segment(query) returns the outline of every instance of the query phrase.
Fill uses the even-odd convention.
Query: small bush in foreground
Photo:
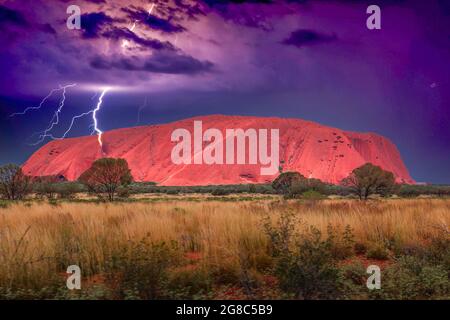
[[[282,214],[275,227],[267,219],[265,225],[266,233],[269,237],[273,255],[276,262],[274,271],[279,281],[280,288],[287,293],[298,299],[336,299],[342,296],[344,287],[341,273],[337,265],[336,260],[352,255],[353,237],[349,228],[344,231],[343,235],[339,237],[337,231],[331,227],[328,228],[328,236],[325,240],[319,230],[312,226],[300,233],[295,230],[296,222],[295,215],[289,212]]]
[[[112,259],[111,272],[109,278],[119,281],[119,295],[126,299],[159,299],[164,297],[163,291],[164,285],[168,279],[168,270],[179,261],[179,251],[176,243],[154,242],[150,242],[145,239],[137,243],[132,243],[127,247],[123,249],[122,253]]]
[[[450,299],[450,284],[448,271],[448,267],[440,264],[431,264],[427,261],[416,256],[403,256],[397,259],[396,263],[384,270],[382,279],[381,290],[374,290],[371,294],[374,298],[383,299]]]
[[[389,257],[389,251],[381,244],[377,243],[370,247],[366,254],[367,258],[371,259],[382,260],[387,260]]]

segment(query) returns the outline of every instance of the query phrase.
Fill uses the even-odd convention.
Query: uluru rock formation
[[[260,174],[260,165],[195,164],[177,165],[172,162],[171,155],[172,149],[177,143],[171,141],[171,135],[174,130],[181,128],[188,129],[193,135],[194,120],[202,120],[203,129],[216,128],[223,132],[227,129],[279,129],[280,140],[279,149],[281,165],[284,171],[297,171],[305,176],[336,184],[346,177],[355,168],[365,163],[370,162],[392,172],[399,183],[414,183],[407,170],[395,145],[386,138],[373,133],[359,133],[346,131],[299,119],[268,118],[237,116],[212,115],[192,118],[171,123],[114,130],[104,133],[103,138],[103,153],[98,143],[97,137],[91,136],[53,141],[48,143],[31,156],[23,167],[24,173],[34,176],[63,175],[68,181],[76,180],[97,159],[104,157],[122,158],[127,159],[135,181],[152,181],[164,185],[209,185],[271,182],[277,175],[267,176]]]

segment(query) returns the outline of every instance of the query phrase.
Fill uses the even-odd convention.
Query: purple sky
[[[99,114],[99,121],[103,130],[130,126],[166,122],[190,116],[215,113],[302,118],[349,130],[377,132],[391,139],[398,147],[414,180],[450,184],[450,82],[450,5],[448,1],[354,0],[292,0],[214,1],[210,0],[132,1],[101,0],[69,1],[0,1],[0,163],[25,161],[40,145],[29,146],[36,138],[31,135],[46,128],[61,96],[56,95],[48,100],[41,110],[35,110],[23,116],[9,117],[11,113],[35,106],[53,89],[62,84],[76,83],[77,87],[69,89],[60,124],[54,128],[55,135],[63,133],[74,115],[90,110],[96,101],[94,95],[107,85],[115,89],[105,97],[105,106]],[[382,30],[366,29],[366,8],[370,3],[381,6]],[[68,4],[78,4],[82,12],[82,30],[69,30],[66,26]],[[80,119],[69,136],[87,135],[91,132],[89,119]]]

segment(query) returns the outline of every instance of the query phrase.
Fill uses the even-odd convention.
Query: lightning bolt
[[[144,103],[139,107],[137,116],[137,120],[136,125],[139,125],[141,120],[141,115],[142,111],[146,106],[147,108],[147,105],[148,97],[145,97]]]
[[[65,86],[61,86],[57,89],[51,90],[53,91],[57,91],[62,90],[62,97],[59,103],[58,109],[54,113],[49,125],[44,131],[40,133],[39,140],[35,143],[31,145],[36,145],[41,143],[45,140],[44,139],[48,137],[52,139],[56,139],[51,133],[51,132],[55,126],[59,124],[60,117],[60,113],[61,113],[64,107],[66,98],[66,90],[69,88],[76,86],[76,84],[70,84]],[[52,92],[42,101],[45,101],[47,99],[51,96]],[[44,102],[41,102],[41,107],[43,103]],[[35,109],[38,107],[32,107]]]
[[[47,96],[42,99],[38,106],[25,108],[24,111],[11,114],[10,117],[14,117],[20,115],[25,115],[28,111],[35,110],[40,110],[43,105],[54,93],[65,89],[67,86],[65,87],[63,87],[59,86],[61,87],[51,90]],[[70,86],[74,86],[76,84],[74,84]]]
[[[103,132],[99,129],[97,115],[101,108],[103,103],[103,99],[105,95],[111,88],[105,87],[99,96],[97,104],[94,109],[80,114],[73,117],[70,124],[68,128],[61,137],[56,137],[50,132],[60,123],[60,115],[64,107],[66,98],[66,90],[77,85],[75,84],[69,84],[71,85],[61,86],[57,89],[53,89],[41,102],[38,107],[31,107],[26,109],[22,112],[11,115],[11,116],[20,114],[24,114],[29,111],[32,110],[40,109],[47,99],[51,98],[51,95],[58,91],[62,91],[62,97],[59,103],[58,108],[55,112],[47,128],[43,131],[39,133],[39,140],[31,145],[35,146],[41,143],[47,138],[54,140],[60,140],[65,139],[72,129],[76,121],[81,118],[91,115],[92,116],[93,124],[89,127],[94,127],[91,135],[95,133],[98,135],[98,142],[100,147],[103,153],[103,143],[102,138]],[[91,97],[94,98],[95,96]]]
[[[121,46],[124,49],[128,48],[130,44],[130,41],[128,40],[123,40]],[[131,27],[128,27],[129,30],[133,32],[135,30],[136,26],[139,21],[140,20],[135,20]],[[151,15],[154,8],[156,4],[154,3],[153,3],[148,10],[148,18]]]
[[[98,140],[100,148],[103,149],[103,145],[102,138],[103,132],[99,129],[98,125],[97,112],[100,111],[101,107],[103,103],[103,99],[105,95],[110,89],[111,88],[104,88],[102,92],[99,97],[97,104],[95,108],[87,112],[74,116],[72,119],[69,127],[63,135],[62,137],[56,138],[52,138],[56,140],[61,140],[66,138],[68,134],[72,129],[76,121],[77,120],[86,116],[90,115],[92,116],[93,124],[89,127],[93,129],[91,135],[95,134],[96,132],[98,136]]]
[[[148,12],[149,17],[151,15],[154,8],[156,4],[154,2],[149,9]]]
[[[53,138],[56,140],[61,140],[66,138],[70,131],[71,131],[76,120],[94,113],[92,109],[91,111],[83,113],[79,115],[73,117],[71,121],[71,123],[69,127],[63,135],[62,137],[58,138]]]
[[[98,142],[100,147],[103,153],[103,143],[102,138],[103,132],[99,129],[98,124],[97,116],[97,112],[100,110],[103,103],[103,98],[105,95],[110,89],[111,88],[104,88],[98,100],[97,106],[96,107],[93,111],[92,116],[94,123],[94,131],[97,132],[98,136]]]

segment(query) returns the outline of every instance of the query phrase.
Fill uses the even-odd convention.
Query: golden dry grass
[[[325,232],[328,225],[343,228],[347,225],[351,226],[357,242],[368,243],[392,239],[403,245],[421,245],[448,228],[450,221],[450,199],[418,199],[410,200],[400,199],[363,202],[352,200],[328,200],[312,202],[257,201],[235,202],[210,201],[204,202],[175,201],[150,203],[141,202],[109,204],[81,203],[63,203],[57,206],[44,203],[16,204],[0,210],[0,280],[17,279],[17,272],[43,274],[64,270],[58,263],[82,264],[89,267],[91,273],[101,273],[110,257],[118,250],[131,241],[138,241],[144,238],[153,241],[177,241],[185,252],[199,252],[209,264],[216,265],[237,263],[239,249],[243,246],[251,252],[265,254],[268,242],[262,227],[262,218],[268,215],[275,218],[282,212],[290,210],[297,213],[304,225],[313,225]]]

